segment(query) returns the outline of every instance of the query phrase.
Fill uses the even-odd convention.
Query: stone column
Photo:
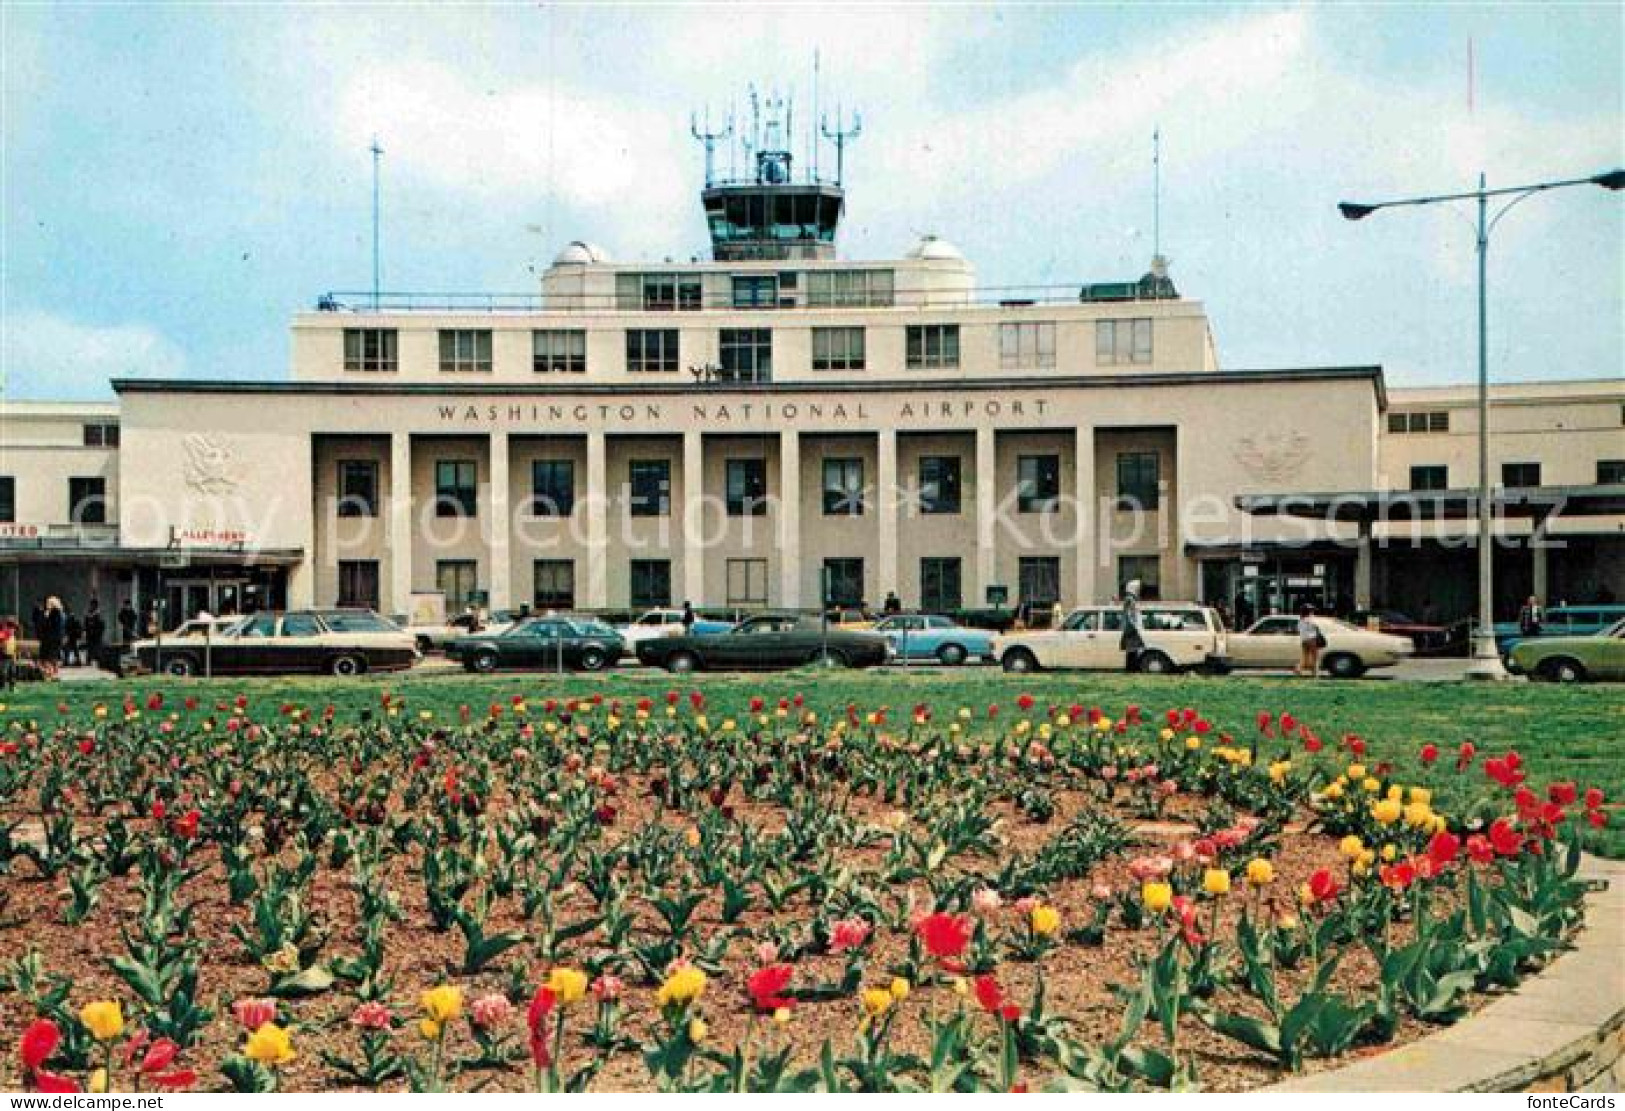
[[[603,609],[608,607],[608,488],[606,435],[602,432],[588,432],[586,442],[586,494],[585,505],[587,526],[585,603],[588,609]]]
[[[899,494],[897,450],[897,432],[885,427],[877,432],[877,494],[873,511],[877,516],[878,530],[878,554],[876,574],[876,593],[872,601],[877,606],[889,591],[899,591],[898,560],[898,514],[902,499]]]
[[[313,436],[305,435],[297,448],[297,458],[288,461],[292,473],[301,477],[303,501],[297,526],[302,554],[301,562],[290,569],[287,582],[287,603],[289,609],[310,608],[316,604],[315,593],[316,568],[315,523],[314,456]],[[190,615],[178,614],[173,618],[182,619]]]
[[[1535,521],[1529,540],[1531,560],[1531,592],[1543,607],[1547,605],[1549,584],[1548,541],[1548,528],[1549,518],[1541,517]]]
[[[977,541],[975,595],[970,604],[973,608],[986,605],[986,589],[997,582],[996,537],[997,481],[995,432],[992,427],[978,427],[975,434],[976,528]],[[1016,584],[1005,584],[1011,587],[1011,602],[1015,600]]]
[[[488,529],[489,597],[488,606],[492,611],[510,608],[512,592],[510,486],[509,437],[507,431],[495,431],[489,436],[488,453],[490,479],[488,500],[490,519]]]
[[[679,520],[682,533],[683,568],[682,573],[682,598],[699,607],[705,602],[703,537],[704,523],[704,454],[702,433],[692,429],[683,434],[682,503]]]
[[[1077,527],[1072,606],[1089,605],[1096,599],[1096,580],[1102,524],[1096,485],[1094,430],[1092,426],[1081,426],[1076,429],[1074,471]]]
[[[1358,523],[1358,535],[1355,557],[1353,590],[1354,598],[1355,609],[1369,609],[1372,605],[1372,523],[1366,519]]]
[[[787,428],[780,431],[778,522],[778,557],[780,582],[778,605],[792,609],[801,606],[801,448],[799,432]]]
[[[406,432],[396,432],[391,437],[390,478],[387,531],[390,567],[390,584],[389,595],[391,612],[410,618],[410,597],[413,586],[413,511],[411,487],[411,435]]]

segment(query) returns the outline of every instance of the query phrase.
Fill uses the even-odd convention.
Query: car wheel
[[[191,656],[179,655],[171,657],[165,661],[162,670],[170,676],[185,678],[197,674],[198,666],[196,662]]]
[[[595,647],[588,647],[583,650],[580,659],[580,665],[582,670],[593,672],[601,670],[607,662],[607,657],[603,650]]]
[[[699,660],[692,652],[684,651],[679,651],[668,656],[665,662],[665,669],[672,673],[685,674],[699,670]]]
[[[360,657],[349,654],[342,654],[334,657],[330,662],[329,669],[332,675],[339,677],[356,677],[365,671],[365,661]]]
[[[421,635],[416,638],[416,646],[419,651],[427,656],[434,648],[434,644],[431,637],[425,635]]]
[[[820,666],[835,669],[848,667],[847,657],[841,651],[833,649],[823,649],[814,660]]]
[[[1346,653],[1336,653],[1324,660],[1322,665],[1328,674],[1338,679],[1354,679],[1362,675],[1365,669],[1360,659],[1356,656]]]
[[[498,658],[496,652],[486,651],[475,654],[472,659],[472,669],[481,673],[491,673],[497,669]]]
[[[1575,659],[1563,657],[1555,657],[1542,662],[1537,674],[1550,681],[1562,683],[1573,683],[1583,681],[1586,676],[1585,668]]]
[[[1038,665],[1036,659],[1031,652],[1025,649],[1012,649],[1004,654],[1001,661],[1003,670],[1010,673],[1028,673],[1038,671]]]
[[[1144,673],[1151,674],[1173,674],[1177,669],[1172,661],[1165,653],[1158,651],[1149,651],[1142,654],[1139,661],[1139,670]]]
[[[968,653],[962,646],[955,644],[947,644],[940,647],[936,654],[939,661],[946,666],[957,666],[964,663]]]

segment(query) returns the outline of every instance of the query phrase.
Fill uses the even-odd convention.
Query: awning
[[[52,543],[44,540],[30,541],[0,540],[0,565],[45,563],[93,563],[110,566],[154,567],[167,570],[194,567],[216,567],[295,566],[304,560],[303,549],[272,549],[177,547],[147,548],[130,548],[113,545]]]
[[[1247,495],[1236,496],[1233,504],[1246,513],[1262,516],[1286,516],[1327,521],[1363,522],[1476,519],[1480,509],[1477,489],[1451,489],[1430,491],[1387,490]],[[1625,514],[1625,484],[1596,484],[1580,486],[1550,486],[1494,489],[1491,507],[1493,516],[1504,519],[1543,519],[1557,513],[1566,518]]]

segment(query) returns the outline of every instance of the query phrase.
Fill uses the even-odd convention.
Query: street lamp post
[[[1487,324],[1487,256],[1490,233],[1514,206],[1537,193],[1570,186],[1595,185],[1614,191],[1625,189],[1625,168],[1586,177],[1489,190],[1483,174],[1475,191],[1367,203],[1343,202],[1337,205],[1345,220],[1358,221],[1381,209],[1473,200],[1477,209],[1476,238],[1478,284],[1477,307],[1478,339],[1478,453],[1479,477],[1477,498],[1478,520],[1478,612],[1468,677],[1479,679],[1504,679],[1508,677],[1498,655],[1493,628],[1492,556],[1493,492],[1490,475]],[[1492,217],[1488,212],[1491,197],[1511,197]]]

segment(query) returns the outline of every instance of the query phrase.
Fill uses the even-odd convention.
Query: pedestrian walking
[[[1145,646],[1139,600],[1141,585],[1140,580],[1132,580],[1125,586],[1121,609],[1122,630],[1119,647],[1125,654],[1125,669],[1130,673],[1139,671]]]
[[[696,614],[690,601],[686,599],[683,603],[680,621],[684,635],[690,634],[697,619]]]
[[[92,598],[84,623],[84,639],[86,654],[90,663],[95,664],[99,662],[106,635],[106,620],[102,613],[98,599]]]
[[[121,641],[126,644],[132,643],[136,638],[136,631],[139,620],[139,616],[130,599],[125,598],[117,612],[116,618],[120,631]]]
[[[1297,627],[1297,631],[1300,644],[1300,662],[1294,670],[1295,675],[1307,674],[1310,678],[1319,678],[1319,657],[1327,642],[1314,618],[1314,607],[1306,604],[1301,607]]]
[[[42,665],[48,669],[53,668],[60,664],[65,626],[65,617],[62,604],[56,596],[46,598],[41,630],[38,638],[39,644],[39,658]]]
[[[70,608],[65,608],[63,624],[63,661],[66,666],[80,666],[83,662],[80,648],[83,635],[83,624],[78,614]]]
[[[1521,636],[1525,638],[1537,637],[1541,635],[1544,618],[1544,612],[1536,596],[1531,594],[1521,609],[1518,618],[1518,623]]]
[[[0,690],[12,690],[15,685],[20,649],[21,629],[16,620],[8,617],[0,620]]]

